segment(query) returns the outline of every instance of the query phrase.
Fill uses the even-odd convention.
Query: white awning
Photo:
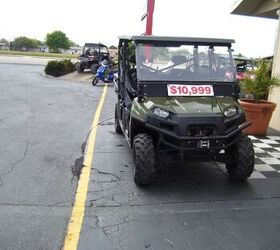
[[[276,13],[279,8],[280,10],[280,0],[239,0],[235,2],[232,12],[231,13],[231,14],[244,15],[248,16],[263,17],[267,18],[278,19],[279,18],[277,14]]]

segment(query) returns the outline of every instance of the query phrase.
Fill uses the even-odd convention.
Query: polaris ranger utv
[[[133,151],[135,160],[134,180],[136,184],[145,185],[153,182],[156,168],[164,162],[189,161],[216,161],[225,163],[230,179],[237,181],[244,181],[250,176],[254,168],[254,151],[252,143],[246,135],[242,134],[242,130],[250,125],[246,120],[245,115],[237,101],[240,89],[236,79],[236,73],[231,46],[234,40],[178,37],[134,36],[124,36],[119,39],[119,76],[115,84],[115,90],[118,100],[115,106],[115,129],[117,133],[123,133]]]
[[[106,59],[109,61],[111,60],[108,49],[104,44],[98,43],[86,43],[84,46],[82,54],[79,58],[79,62],[76,65],[76,70],[80,73],[84,72],[85,69],[90,69],[92,74],[96,74],[97,70],[99,66],[99,61]]]

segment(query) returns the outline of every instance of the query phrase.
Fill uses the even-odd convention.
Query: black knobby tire
[[[93,64],[92,64],[90,69],[92,74],[94,74],[94,76],[97,72],[99,66],[97,66],[99,65],[95,63]]]
[[[226,164],[226,167],[230,178],[234,181],[245,181],[252,173],[254,169],[254,160],[255,156],[252,142],[251,141],[248,137],[248,136],[242,134],[236,144],[230,148],[227,152],[228,153],[230,158],[230,162]]]
[[[84,67],[85,67],[84,63],[80,62],[76,64],[76,69],[78,73],[83,73],[84,71]]]
[[[92,81],[92,85],[94,86],[97,85],[98,81],[99,83],[99,78],[98,77],[94,77]]]
[[[139,134],[135,136],[133,143],[133,148],[135,161],[134,178],[134,182],[138,185],[145,185],[153,183],[155,175],[155,152],[152,137],[146,134]]]
[[[119,105],[117,102],[115,105],[115,132],[119,134],[122,134],[122,130],[120,125],[118,112],[119,106]]]

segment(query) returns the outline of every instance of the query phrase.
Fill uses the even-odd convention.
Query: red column
[[[148,35],[152,35],[153,21],[153,16],[154,10],[155,0],[147,0],[147,12],[141,17],[141,21],[143,21],[146,17],[146,32],[143,34]],[[145,57],[147,62],[150,61],[151,49],[150,45],[147,44],[145,47],[145,52],[144,50]]]
[[[153,16],[154,10],[155,0],[148,0],[147,11],[146,29],[146,35],[152,35],[153,21]]]

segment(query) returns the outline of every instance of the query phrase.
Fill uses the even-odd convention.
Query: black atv
[[[104,44],[98,43],[86,43],[84,46],[82,55],[79,57],[79,61],[76,65],[76,70],[80,73],[84,72],[85,69],[90,69],[93,74],[96,74],[97,70],[99,66],[99,62],[105,59],[109,61],[111,60],[108,49]]]
[[[197,38],[144,36],[132,36],[130,37],[121,37],[119,41],[119,63],[118,67],[119,75],[118,79],[115,83],[115,90],[118,100],[115,106],[115,129],[117,133],[124,134],[134,154],[135,162],[134,180],[136,184],[148,184],[153,182],[155,175],[156,167],[168,162],[187,161],[216,161],[225,163],[230,179],[237,181],[244,181],[250,176],[254,168],[254,150],[250,139],[241,131],[250,125],[246,120],[244,112],[238,103],[240,88],[236,78],[236,71],[231,48],[233,40]]]

